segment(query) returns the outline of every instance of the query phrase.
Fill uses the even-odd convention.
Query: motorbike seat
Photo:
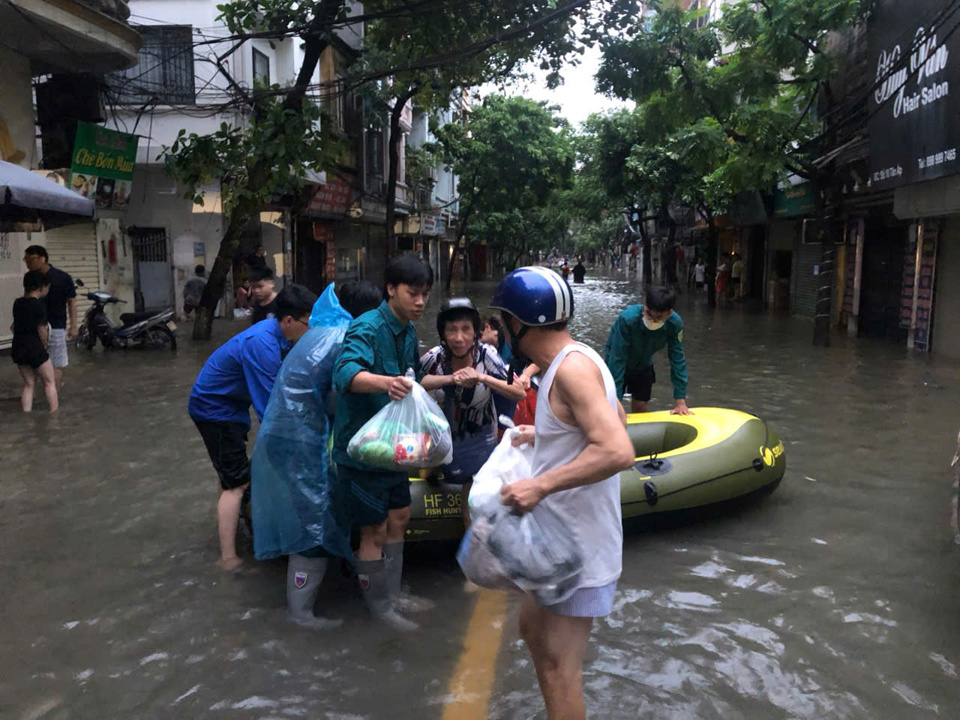
[[[120,320],[125,328],[134,324],[154,317],[157,313],[147,311],[145,312],[124,313],[120,315]]]

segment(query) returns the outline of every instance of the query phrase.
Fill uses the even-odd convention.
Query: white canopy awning
[[[95,212],[95,205],[93,200],[81,196],[53,181],[12,163],[0,161],[0,219],[16,220],[43,219],[47,213],[52,213],[56,217],[70,215],[93,219]]]

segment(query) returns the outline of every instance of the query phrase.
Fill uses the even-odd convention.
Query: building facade
[[[105,75],[134,65],[142,40],[128,22],[130,12],[124,0],[91,0],[82,3],[71,0],[9,0],[0,5],[0,22],[4,26],[0,49],[0,159],[37,172],[64,186],[70,178],[79,126],[105,120],[102,92]],[[126,271],[121,229],[123,209],[105,200],[96,220],[80,218],[59,226],[27,231],[0,230],[0,350],[10,345],[11,304],[22,292],[23,250],[32,243],[46,246],[51,263],[83,281],[86,290],[111,289],[118,275]],[[82,292],[77,296],[80,316],[89,304]],[[110,195],[115,184],[112,178],[103,187]]]

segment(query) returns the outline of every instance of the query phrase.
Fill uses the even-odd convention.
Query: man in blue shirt
[[[250,467],[246,451],[246,439],[251,423],[249,411],[251,404],[258,418],[262,419],[276,376],[286,352],[309,328],[309,318],[316,296],[302,285],[289,285],[277,295],[277,317],[257,324],[233,337],[210,356],[198,376],[189,399],[188,411],[198,428],[220,481],[217,515],[221,552],[220,567],[235,572],[243,564],[236,552],[236,533],[243,495],[250,482]]]
[[[360,527],[360,546],[356,556],[358,578],[366,601],[373,615],[396,629],[407,631],[416,629],[417,625],[402,617],[396,610],[426,609],[427,602],[401,594],[404,533],[410,517],[410,482],[405,472],[386,472],[353,459],[347,453],[348,444],[359,429],[392,400],[402,400],[413,387],[403,375],[410,369],[420,376],[419,343],[413,322],[422,316],[433,281],[432,269],[419,258],[412,255],[400,255],[390,261],[385,270],[385,300],[379,307],[358,317],[347,331],[334,374],[334,389],[338,392],[335,423],[333,457],[338,466],[338,493],[348,519]],[[424,378],[424,387],[429,390],[439,387],[442,378]]]
[[[626,388],[632,395],[631,412],[638,413],[646,412],[648,403],[652,396],[652,386],[656,380],[652,355],[666,346],[670,363],[675,405],[670,414],[692,415],[686,404],[687,376],[685,354],[683,344],[683,321],[674,310],[675,293],[663,287],[651,287],[646,296],[645,303],[631,306],[622,311],[613,325],[605,347],[605,359],[616,384],[618,398],[622,399]]]

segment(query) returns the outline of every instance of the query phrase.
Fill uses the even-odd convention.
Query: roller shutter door
[[[82,323],[85,312],[92,303],[86,297],[86,293],[101,289],[101,275],[95,223],[81,223],[44,231],[44,244],[49,256],[49,262],[54,266],[70,274],[76,282],[77,278],[83,281],[85,287],[78,289],[77,295],[78,323]]]

